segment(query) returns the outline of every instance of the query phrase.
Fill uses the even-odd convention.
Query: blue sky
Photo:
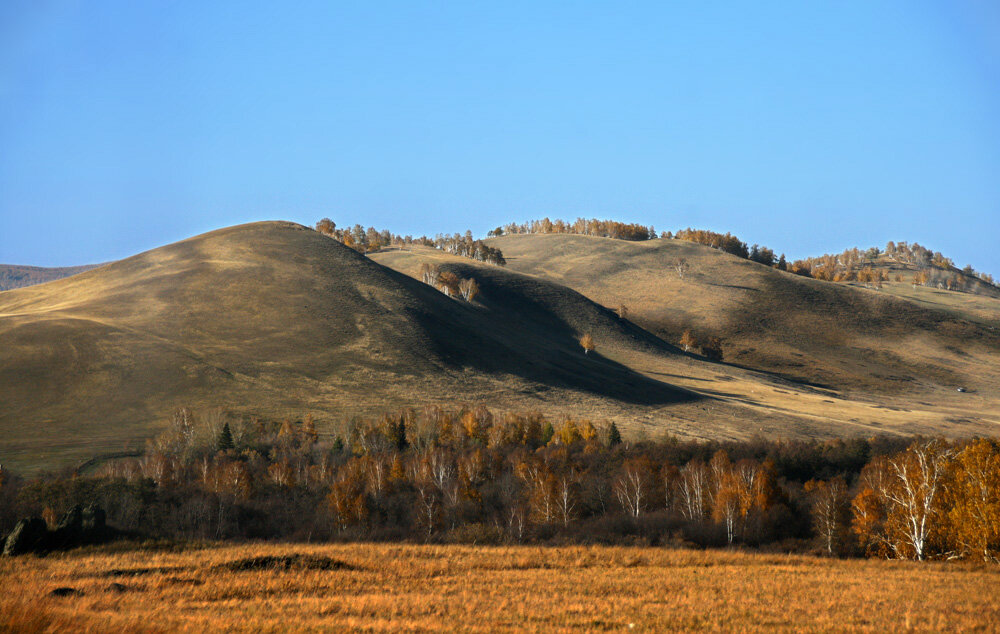
[[[416,234],[466,230],[479,234],[501,223],[538,217],[606,217],[675,229],[689,226],[726,231],[796,257],[897,240],[916,241],[997,275],[1000,268],[1000,5],[986,1],[649,2],[353,3],[58,2],[9,0],[0,4],[0,263],[67,265],[116,259],[221,226],[262,219],[288,219],[311,225],[322,216]]]

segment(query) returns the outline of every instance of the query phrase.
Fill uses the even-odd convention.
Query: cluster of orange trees
[[[479,294],[479,286],[474,278],[461,279],[453,272],[446,270],[441,270],[438,266],[424,262],[421,266],[419,272],[423,282],[441,291],[450,297],[461,296],[466,302],[471,302]]]
[[[617,426],[571,420],[555,421],[537,414],[496,413],[484,407],[451,410],[429,407],[351,422],[345,435],[321,439],[312,421],[272,423],[243,419],[209,430],[187,411],[176,415],[169,430],[152,442],[141,457],[109,461],[97,474],[52,474],[26,481],[5,473],[0,484],[0,529],[10,530],[17,518],[29,515],[55,517],[74,504],[95,502],[107,509],[109,522],[123,530],[150,536],[213,538],[352,539],[499,542],[532,541],[638,543],[688,542],[707,546],[781,544],[783,549],[822,550],[831,554],[923,559],[953,557],[996,558],[1000,547],[1000,446],[988,439],[954,442],[879,438],[813,442],[752,441],[733,443],[682,442],[672,438],[623,440]]]
[[[578,218],[574,222],[564,221],[559,219],[552,221],[547,217],[540,220],[532,220],[521,224],[511,223],[494,229],[487,233],[490,237],[519,234],[543,234],[562,233],[593,236],[632,241],[642,241],[658,238],[657,232],[654,227],[633,223],[624,223],[611,220],[605,220]]]
[[[699,230],[688,228],[678,231],[674,236],[674,238],[697,243],[712,247],[743,258],[749,258],[749,251],[746,243],[730,233],[723,234],[706,230]]]
[[[859,281],[870,287],[881,288],[881,283],[890,279],[889,268],[902,269],[908,267],[915,269],[911,281],[914,286],[933,285],[943,289],[961,291],[976,291],[979,284],[992,285],[993,279],[991,275],[975,271],[971,265],[959,270],[950,258],[915,243],[889,241],[884,250],[874,247],[864,250],[856,248],[848,249],[838,254],[831,254],[795,261],[788,269],[794,273],[826,281],[843,282]],[[902,272],[896,272],[896,282],[903,282]],[[882,265],[881,269],[873,269],[873,265]]]
[[[362,253],[374,252],[387,247],[403,247],[414,244],[436,248],[465,257],[502,266],[507,264],[501,251],[473,238],[471,233],[447,235],[439,234],[433,239],[423,236],[415,238],[411,235],[401,236],[386,230],[378,230],[373,227],[367,227],[357,224],[350,228],[338,228],[335,222],[328,218],[324,218],[315,224],[316,231],[341,242],[345,245]]]

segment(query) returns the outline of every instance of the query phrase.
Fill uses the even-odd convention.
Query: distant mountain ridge
[[[27,287],[68,277],[102,266],[104,264],[94,264],[64,267],[43,267],[7,264],[0,264],[0,291],[10,290]]]

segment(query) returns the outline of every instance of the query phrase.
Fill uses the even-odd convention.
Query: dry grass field
[[[178,552],[144,549],[73,551],[41,558],[28,557],[0,559],[4,590],[0,600],[0,631],[52,632],[85,631],[155,632],[160,631],[545,631],[846,631],[891,632],[994,631],[1000,620],[1000,569],[952,564],[823,559],[801,556],[623,547],[492,547],[351,544],[210,546]]]

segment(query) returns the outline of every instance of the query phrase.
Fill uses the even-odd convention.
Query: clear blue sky
[[[773,2],[351,2],[134,2],[7,0],[0,4],[0,262],[65,266],[119,258],[214,228],[259,219],[288,219],[311,225],[322,216],[415,234],[471,230],[478,235],[501,223],[538,217],[596,216],[653,224],[660,230],[690,226],[726,231],[798,257],[897,240],[917,241],[980,269],[1000,275],[1000,6],[994,0]]]

